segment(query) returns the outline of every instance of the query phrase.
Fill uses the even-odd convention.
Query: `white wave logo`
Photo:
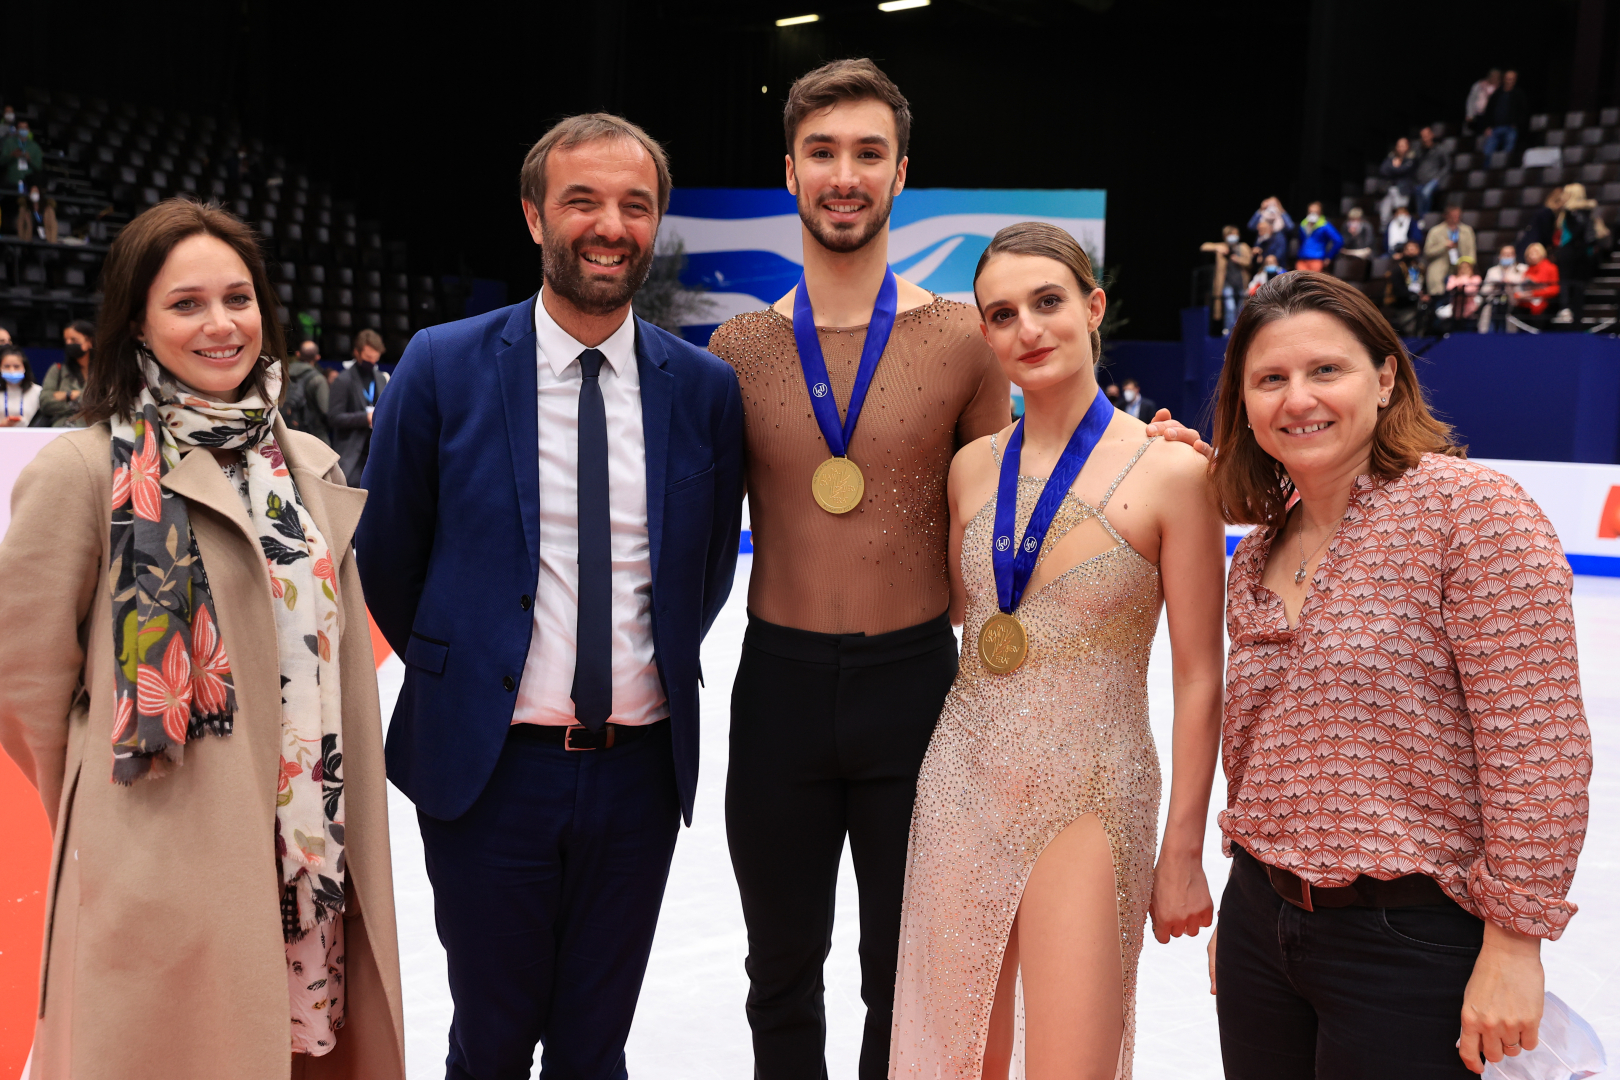
[[[1011,545],[1010,538],[1006,536],[999,536],[996,541],[996,547],[998,551],[1004,552],[1009,550]]]
[[[1029,553],[1034,553],[1037,549],[1039,545],[1039,540],[1034,537],[1027,537],[1024,543],[1024,550]]]
[[[812,391],[815,397],[820,398],[826,397],[829,391],[828,385],[823,382],[818,382],[813,386]]]

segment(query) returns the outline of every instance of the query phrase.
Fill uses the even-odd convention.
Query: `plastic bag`
[[[1545,995],[1544,1013],[1539,1030],[1539,1042],[1536,1049],[1503,1059],[1500,1063],[1486,1062],[1482,1080],[1581,1080],[1605,1071],[1606,1059],[1602,1045],[1591,1026],[1556,996],[1548,991]]]

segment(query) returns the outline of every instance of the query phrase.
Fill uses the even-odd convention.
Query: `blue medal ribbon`
[[[897,312],[897,279],[892,270],[887,270],[870,319],[846,415],[841,425],[814,319],[813,311],[803,275],[795,290],[793,329],[802,369],[816,420],[833,457],[846,457],[869,386],[892,331]]]
[[[1000,611],[1010,615],[1017,608],[1037,562],[1046,533],[1063,500],[1111,421],[1115,410],[1100,388],[1097,397],[1074,432],[1049,476],[1016,549],[1013,544],[1017,506],[1017,486],[1023,438],[1023,418],[1016,423],[1002,456],[991,554]]]

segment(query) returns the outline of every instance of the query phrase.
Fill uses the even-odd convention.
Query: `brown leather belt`
[[[1455,903],[1432,877],[1421,874],[1411,874],[1386,881],[1361,874],[1348,886],[1328,887],[1314,886],[1289,871],[1260,862],[1242,847],[1234,845],[1234,857],[1252,859],[1266,874],[1273,889],[1281,899],[1307,912],[1320,908],[1369,907],[1401,907],[1427,905],[1446,905]]]
[[[666,720],[647,725],[632,725],[604,724],[601,730],[594,732],[581,725],[564,726],[521,723],[511,725],[509,737],[526,741],[560,745],[568,751],[610,750],[617,746],[645,737]]]

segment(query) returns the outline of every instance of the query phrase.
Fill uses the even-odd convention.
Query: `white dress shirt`
[[[538,299],[535,305],[537,348],[540,570],[533,606],[534,627],[512,722],[570,726],[576,722],[572,697],[578,612],[578,400],[583,376],[577,356],[587,348],[561,328]],[[598,348],[606,358],[599,375],[607,428],[612,584],[612,652],[613,708],[610,723],[643,726],[666,718],[670,712],[655,664],[651,622],[652,607],[645,450],[634,319],[630,317]]]

